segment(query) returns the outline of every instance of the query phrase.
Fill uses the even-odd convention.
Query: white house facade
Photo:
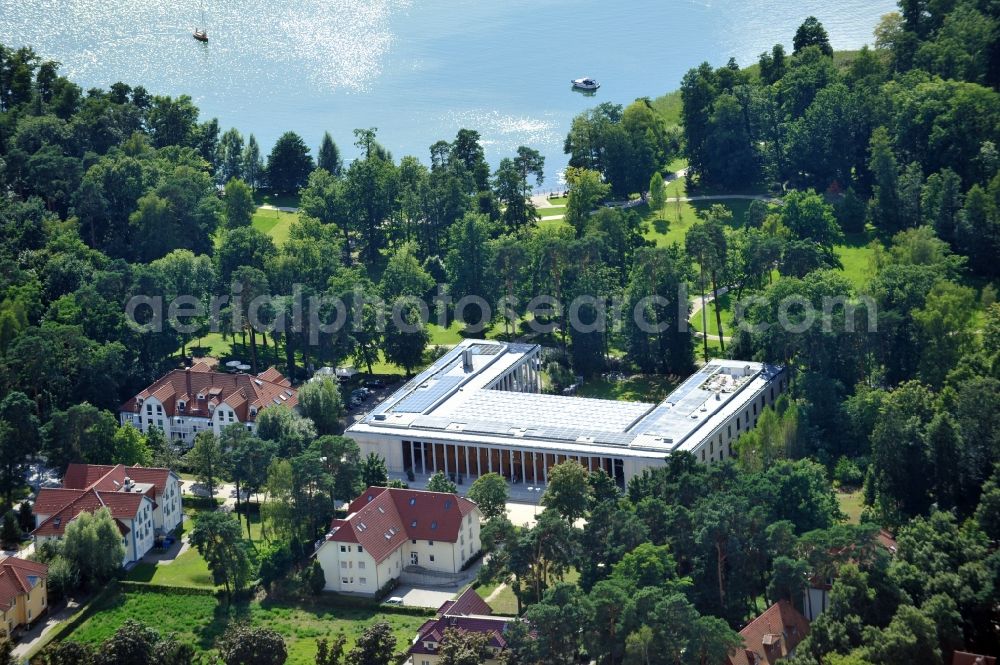
[[[157,427],[170,439],[182,445],[192,446],[198,431],[211,430],[217,435],[225,427],[239,422],[254,432],[258,415],[263,409],[273,406],[286,406],[293,409],[297,404],[297,391],[291,387],[291,383],[273,368],[256,375],[241,373],[233,374],[215,371],[206,363],[198,363],[188,369],[171,371],[121,406],[119,416],[121,424],[129,423],[145,433],[152,427]]]
[[[61,488],[42,488],[39,492],[35,504],[36,527],[32,534],[37,544],[50,540],[58,540],[64,536],[66,526],[83,512],[91,513],[106,507],[119,528],[125,549],[124,566],[140,559],[153,548],[157,538],[171,532],[182,523],[180,477],[169,469],[116,466],[72,464],[68,467]]]
[[[456,574],[480,551],[480,511],[474,503],[455,494],[375,487],[367,490],[350,504],[347,519],[334,520],[329,533],[319,545],[315,555],[324,570],[327,590],[331,591],[372,595],[392,580],[400,577],[404,571]]]

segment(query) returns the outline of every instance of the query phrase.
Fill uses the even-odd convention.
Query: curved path
[[[689,316],[689,321],[696,315],[710,302],[714,301],[714,295],[710,294],[706,294],[704,299],[699,296],[692,299],[692,310]],[[708,339],[716,341],[730,342],[733,337],[724,335],[708,335]],[[703,331],[693,330],[693,336],[700,339],[706,336]],[[729,287],[722,287],[718,289],[720,295],[724,295],[729,289]]]

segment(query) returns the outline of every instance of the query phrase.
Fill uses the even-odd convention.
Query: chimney
[[[463,368],[466,373],[471,372],[473,369],[472,352],[471,348],[467,347],[462,351],[463,364]]]

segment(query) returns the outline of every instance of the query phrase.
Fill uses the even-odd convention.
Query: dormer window
[[[204,394],[202,393],[198,393],[197,398],[199,400],[203,401],[205,398]]]
[[[185,401],[179,401],[178,404],[178,409],[181,413],[185,411],[186,403]]]

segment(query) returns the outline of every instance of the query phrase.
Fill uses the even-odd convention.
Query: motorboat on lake
[[[574,89],[593,91],[598,89],[601,85],[595,80],[588,77],[585,77],[572,80],[572,85]]]
[[[208,42],[208,34],[206,29],[196,28],[193,32],[193,37],[197,40],[203,42]]]

